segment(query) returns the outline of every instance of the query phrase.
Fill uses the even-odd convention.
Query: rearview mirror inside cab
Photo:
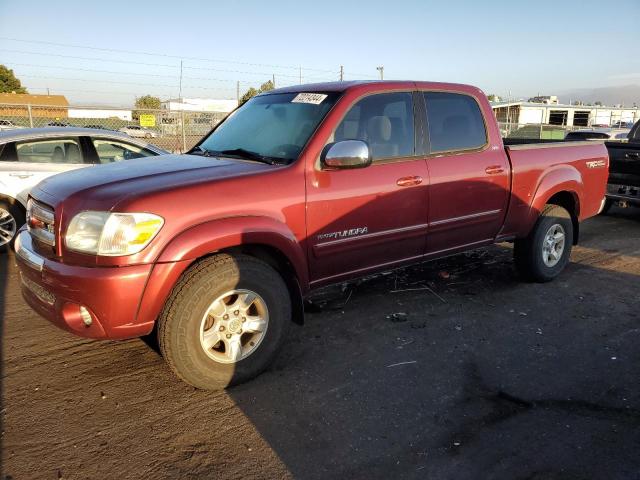
[[[371,153],[368,145],[365,141],[357,140],[344,140],[326,145],[321,154],[321,164],[325,167],[332,169],[351,169],[368,167],[371,163]]]

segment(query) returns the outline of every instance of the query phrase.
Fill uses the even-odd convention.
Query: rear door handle
[[[640,153],[636,152],[626,153],[625,157],[631,159],[640,159]]]
[[[403,177],[398,179],[396,182],[397,185],[402,187],[413,186],[421,184],[423,180],[422,177],[418,176],[409,176],[407,177]]]
[[[485,173],[489,175],[493,175],[502,173],[504,172],[504,168],[502,166],[498,165],[493,165],[495,166],[490,166],[485,168]]]

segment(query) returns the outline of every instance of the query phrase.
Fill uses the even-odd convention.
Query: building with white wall
[[[581,127],[598,126],[610,126],[617,122],[635,122],[640,120],[640,109],[636,107],[618,107],[575,105],[569,105],[557,103],[539,103],[519,101],[511,102],[492,102],[492,107],[498,122],[514,124],[544,124]]]
[[[68,118],[89,119],[101,119],[116,118],[127,121],[132,121],[132,110],[109,109],[69,108],[68,113]]]
[[[162,108],[173,111],[184,111],[207,112],[211,112],[226,113],[230,112],[238,106],[237,100],[197,98],[182,98],[180,99],[171,99],[161,103]]]

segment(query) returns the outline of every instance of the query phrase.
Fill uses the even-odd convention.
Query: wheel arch
[[[303,297],[309,287],[306,258],[302,247],[288,227],[277,220],[265,217],[233,217],[204,223],[191,228],[178,235],[165,247],[157,260],[161,271],[165,265],[168,271],[171,265],[175,265],[169,279],[153,279],[157,281],[171,283],[160,286],[150,285],[153,292],[162,293],[155,301],[156,305],[150,311],[144,308],[147,318],[155,312],[159,312],[178,279],[190,266],[204,258],[220,253],[241,254],[252,256],[265,262],[277,271],[282,277],[289,291],[292,302],[293,321],[302,325],[304,316]]]
[[[530,210],[530,214],[527,227],[527,232],[530,232],[546,204],[555,204],[561,206],[567,210],[571,216],[573,227],[573,245],[577,244],[579,237],[579,223],[581,212],[581,199],[583,195],[584,187],[581,174],[577,169],[570,165],[561,165],[546,173],[541,179],[536,189]]]
[[[544,204],[552,204],[560,206],[566,209],[570,214],[573,226],[573,240],[572,238],[573,245],[577,245],[579,237],[579,227],[580,205],[579,199],[576,193],[572,191],[563,190],[552,195]]]

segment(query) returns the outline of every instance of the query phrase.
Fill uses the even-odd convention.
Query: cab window
[[[469,95],[444,92],[423,92],[426,105],[430,146],[431,153],[447,152],[482,148],[487,142],[487,136],[483,117],[477,102]]]
[[[414,155],[414,135],[413,98],[410,92],[400,92],[370,95],[357,102],[349,111],[335,131],[333,141],[352,140],[362,140],[368,143],[373,160],[400,158]]]
[[[103,139],[97,139],[93,138],[92,142],[96,150],[99,159],[99,163],[103,164],[126,160],[152,156],[157,155],[150,150],[128,143]]]
[[[51,139],[23,142],[17,142],[16,147],[17,161],[21,162],[38,163],[84,164],[82,153],[78,139],[74,138],[57,138]]]

